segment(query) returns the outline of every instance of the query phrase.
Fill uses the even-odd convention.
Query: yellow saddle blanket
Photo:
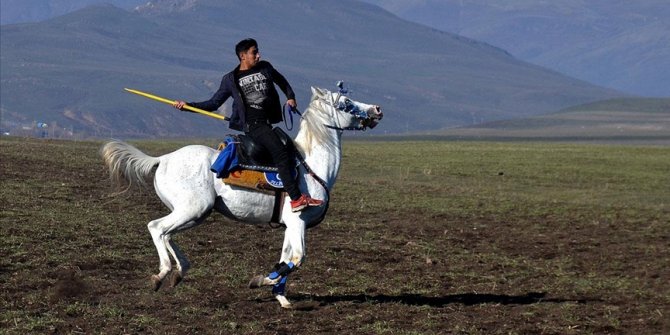
[[[269,172],[247,169],[237,169],[229,173],[227,177],[221,179],[224,183],[253,190],[274,192],[283,191],[283,186],[280,180],[278,180],[277,172]],[[225,143],[220,143],[218,147],[218,151],[225,149]]]
[[[222,181],[227,184],[246,188],[254,190],[269,191],[279,191],[283,190],[272,185],[272,180],[268,180],[267,173],[253,170],[237,170],[230,172],[227,178],[222,178]]]

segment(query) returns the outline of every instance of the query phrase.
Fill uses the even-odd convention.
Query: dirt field
[[[3,139],[0,146],[2,193],[0,200],[0,334],[538,334],[670,334],[670,221],[668,164],[670,149],[585,146],[440,144],[386,145],[355,143],[345,145],[344,164],[326,221],[307,233],[307,262],[291,277],[287,295],[297,306],[292,310],[281,309],[269,289],[249,290],[246,283],[254,275],[268,272],[279,257],[283,230],[232,223],[215,213],[202,225],[175,238],[192,263],[192,270],[178,287],[151,291],[148,277],[158,270],[158,259],[145,224],[168,212],[151,190],[110,197],[112,190],[97,151],[102,143]],[[178,144],[140,143],[139,147],[151,154],[166,153]],[[360,157],[375,157],[375,165]],[[537,166],[523,165],[532,160]]]

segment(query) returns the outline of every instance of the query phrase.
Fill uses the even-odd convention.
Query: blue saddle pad
[[[266,182],[275,188],[283,188],[283,184],[278,174],[277,167],[271,162],[267,156],[260,156],[265,153],[248,137],[243,135],[229,135],[224,139],[225,147],[219,154],[217,158],[210,168],[211,171],[215,173],[217,178],[227,178],[232,171],[239,170],[250,170],[263,172]],[[285,143],[291,139],[279,128],[274,128],[278,135]],[[297,172],[294,168],[292,175],[297,177]],[[296,168],[299,163],[296,159]]]
[[[270,171],[266,171],[265,173],[264,171],[264,176],[267,183],[276,188],[283,188],[284,186],[282,181],[278,173],[279,172]]]
[[[216,173],[216,178],[226,178],[229,174],[232,171],[239,168],[239,164],[237,156],[237,150],[235,141],[233,137],[227,137],[224,141],[226,145],[210,168],[211,171]]]

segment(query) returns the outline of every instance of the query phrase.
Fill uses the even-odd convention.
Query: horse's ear
[[[322,96],[324,95],[324,91],[319,88],[315,87],[312,86],[311,89],[313,95]]]

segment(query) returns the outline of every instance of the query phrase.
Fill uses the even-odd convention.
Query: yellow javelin
[[[156,96],[148,93],[137,90],[126,88],[123,89],[131,93],[132,93],[161,102],[171,105],[174,105],[175,101]],[[202,114],[215,118],[227,121],[230,119],[226,117],[215,113],[207,111],[194,107],[187,105],[183,105],[183,109]]]

